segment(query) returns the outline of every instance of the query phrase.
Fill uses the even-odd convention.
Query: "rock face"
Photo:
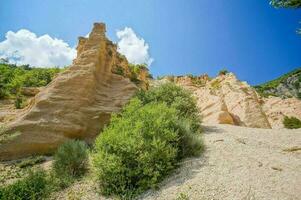
[[[288,116],[293,116],[301,119],[301,101],[295,98],[286,99],[282,99],[278,97],[263,98],[258,95],[255,89],[250,86],[246,82],[242,82],[237,79],[234,74],[230,73],[224,75],[220,75],[212,80],[207,76],[193,77],[185,76],[169,78],[168,79],[192,91],[197,100],[197,104],[204,123],[211,124],[230,124],[234,125],[258,128],[282,128],[283,126],[282,121],[285,115]]]
[[[263,110],[266,114],[268,118],[269,122],[273,128],[282,128],[284,127],[282,122],[285,116],[294,117],[299,118],[301,121],[301,101],[295,98],[291,98],[283,99],[279,97],[271,97],[267,98],[264,98],[263,109]]]
[[[276,96],[284,98],[288,98],[295,97],[301,99],[301,68],[299,68],[280,77],[274,80],[265,83],[260,85],[254,86],[257,91],[265,96]]]
[[[105,35],[105,25],[101,23],[95,23],[89,38],[80,37],[77,49],[77,57],[73,62],[72,66],[63,72],[51,82],[48,86],[35,96],[31,103],[21,116],[7,125],[5,130],[0,135],[14,135],[14,137],[4,137],[9,139],[0,144],[0,160],[4,160],[17,158],[35,154],[42,154],[51,152],[67,139],[72,138],[82,139],[88,142],[94,139],[99,132],[109,120],[111,112],[117,112],[131,97],[135,92],[138,87],[127,78],[127,73],[129,73],[128,63],[124,56],[120,55],[117,51],[117,46],[107,39]],[[116,68],[121,68],[125,72],[124,76],[113,73]]]

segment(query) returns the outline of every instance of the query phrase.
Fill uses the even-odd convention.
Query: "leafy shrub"
[[[93,156],[93,161],[103,194],[116,194],[125,198],[130,198],[138,194],[149,187],[155,187],[157,183],[175,167],[177,155],[177,142],[178,138],[177,133],[176,124],[178,120],[175,109],[169,108],[163,103],[155,103],[144,106],[138,99],[133,99],[120,116],[116,115],[112,115],[111,123],[96,140],[95,147],[96,152]]]
[[[188,117],[197,115],[198,110],[197,108],[195,99],[192,97],[191,93],[174,84],[175,83],[166,83],[164,84],[163,84],[158,87],[151,88],[150,90],[146,91],[142,90],[138,92],[136,96],[141,100],[144,105],[151,102],[164,102],[169,106],[176,109],[183,117]]]
[[[223,69],[219,71],[219,75],[225,75],[229,73],[229,71],[225,69]]]
[[[198,109],[196,105],[196,100],[192,96],[190,92],[178,86],[173,83],[166,83],[156,87],[152,88],[147,91],[140,90],[136,95],[142,102],[145,105],[152,102],[161,102],[166,103],[168,107],[174,108],[177,112],[181,119],[177,125],[179,130],[179,150],[180,148],[179,154],[181,158],[189,156],[194,156],[199,154],[203,150],[203,146],[202,142],[199,136],[195,134],[201,131],[200,123],[201,121],[198,115]]]
[[[181,118],[180,119],[177,124],[179,140],[178,141],[178,159],[181,159],[187,157],[196,156],[200,155],[203,151],[204,149],[204,145],[202,139],[201,139],[199,134],[196,134],[200,131],[199,124],[194,124],[197,122],[193,121],[192,123],[191,119]]]
[[[197,132],[201,130],[200,124],[201,120],[198,114],[198,109],[196,104],[196,100],[195,100],[190,92],[178,86],[173,83],[165,83],[158,87],[154,87],[147,91],[142,90],[138,92],[136,96],[142,101],[144,105],[151,102],[163,102],[167,104],[167,106],[174,108],[178,113],[179,116],[186,119],[187,123],[189,122],[191,126],[193,132]]]
[[[156,187],[158,183],[176,167],[178,161],[185,157],[198,155],[203,149],[203,145],[198,133],[200,130],[195,102],[189,93],[179,87],[172,84],[165,84],[146,92],[141,91],[130,102],[121,113],[112,115],[111,122],[96,140],[95,146],[95,150],[92,156],[94,168],[98,177],[102,192],[107,195],[115,194],[122,198],[132,198],[147,189]]]
[[[283,122],[283,123],[285,127],[285,128],[292,129],[296,129],[301,128],[301,122],[298,118],[294,117],[291,117],[285,116]]]
[[[60,146],[57,151],[54,157],[54,162],[53,167],[55,174],[59,177],[67,178],[70,177],[76,177],[80,176],[86,171],[88,159],[88,153],[87,146],[84,142],[76,140],[69,140]]]
[[[15,99],[14,104],[16,109],[22,109],[24,106],[25,102],[23,101],[25,101],[23,96],[18,94]]]
[[[117,66],[115,69],[115,71],[113,73],[123,76],[124,76],[124,70],[121,66]]]
[[[143,69],[147,69],[147,65],[145,64],[131,64],[130,62],[129,67],[130,73],[130,77],[129,77],[131,81],[135,83],[135,84],[139,84],[141,82],[138,77],[140,73],[141,70]]]
[[[45,196],[47,192],[47,181],[46,177],[47,177],[45,172],[41,170],[37,170],[39,171],[30,171],[28,176],[23,179],[19,180],[14,183],[10,185],[6,186],[0,188],[0,200],[35,200],[44,199]]]

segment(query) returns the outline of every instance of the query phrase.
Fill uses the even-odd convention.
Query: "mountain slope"
[[[270,96],[275,96],[288,98],[291,97],[295,97],[301,99],[301,68],[292,71],[286,74],[285,74],[278,78],[274,80],[258,85],[254,86],[254,87],[259,94],[265,97]]]
[[[222,74],[214,78],[211,78],[206,75],[196,76],[172,76],[166,77],[161,80],[155,80],[153,84],[155,85],[165,81],[171,81],[191,91],[197,100],[198,109],[204,123],[213,124],[229,124],[257,128],[283,128],[283,124],[282,122],[285,116],[295,117],[301,120],[301,101],[296,98],[289,98],[283,99],[279,97],[271,96],[267,98],[259,95],[254,88],[250,86],[247,82],[240,81],[233,73],[228,73]],[[293,75],[299,75],[297,72]]]

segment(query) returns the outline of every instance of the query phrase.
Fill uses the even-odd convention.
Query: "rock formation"
[[[301,101],[295,98],[289,98],[283,99],[279,97],[269,97],[263,99],[263,110],[266,114],[270,123],[273,128],[283,128],[283,120],[285,116],[294,117],[299,118],[301,121]]]
[[[255,86],[255,89],[261,94],[265,96],[276,96],[284,98],[288,98],[295,97],[301,99],[301,68],[299,68],[281,76],[275,80],[269,81],[260,85]]]
[[[116,45],[107,39],[105,35],[105,25],[101,23],[95,23],[93,29],[88,38],[80,37],[77,49],[77,57],[73,62],[72,66],[61,73],[46,87],[34,97],[30,104],[18,118],[8,124],[0,136],[9,136],[1,138],[10,138],[0,143],[0,160],[4,160],[17,158],[35,154],[42,154],[51,152],[57,148],[61,143],[70,138],[82,139],[88,142],[93,140],[100,131],[109,120],[111,113],[119,111],[124,104],[128,101],[138,88],[129,78],[130,71],[127,60],[123,56],[118,53]],[[117,68],[123,71],[123,76],[113,73]],[[144,80],[139,80],[146,88]]]
[[[172,81],[192,91],[197,100],[197,104],[204,123],[211,124],[229,124],[241,126],[260,128],[282,128],[283,126],[282,121],[285,116],[293,116],[301,119],[301,101],[295,98],[286,99],[282,99],[278,97],[263,98],[259,96],[255,89],[250,86],[246,82],[242,82],[237,79],[234,74],[230,73],[225,75],[221,75],[211,80],[206,74],[198,77],[188,76],[168,77],[163,81]]]

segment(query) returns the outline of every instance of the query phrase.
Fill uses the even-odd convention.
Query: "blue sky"
[[[274,78],[293,69],[301,66],[301,36],[295,33],[296,29],[301,26],[298,22],[301,21],[301,10],[275,9],[269,5],[268,0],[146,0],[42,0],[2,0],[0,8],[0,41],[5,40],[5,34],[9,31],[17,31],[21,29],[27,29],[38,35],[48,34],[52,37],[62,39],[72,47],[76,45],[78,36],[88,34],[94,22],[105,22],[107,26],[107,34],[113,41],[117,41],[116,31],[128,27],[132,28],[138,36],[143,38],[149,46],[149,52],[154,61],[150,67],[151,72],[156,76],[170,74],[192,74],[196,75],[207,73],[212,76],[216,75],[220,69],[225,68],[235,73],[241,79],[253,84],[261,83]]]

